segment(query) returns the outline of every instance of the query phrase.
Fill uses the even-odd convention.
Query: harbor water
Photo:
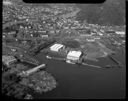
[[[58,84],[57,88],[49,92],[42,94],[35,94],[35,98],[40,99],[54,99],[60,98],[69,99],[121,99],[125,98],[125,78],[126,73],[125,68],[126,70],[125,63],[125,59],[121,53],[122,52],[118,52],[118,55],[114,57],[121,62],[124,66],[121,68],[98,68],[86,66],[71,64],[69,64],[63,61],[48,59],[46,57],[43,53],[38,54],[36,58],[42,63],[48,64],[47,65],[46,71],[47,71],[53,75],[56,79],[58,83]],[[89,61],[86,62],[90,63],[103,66],[109,62],[109,59],[106,58],[106,59],[101,58],[97,63]],[[111,62],[110,60],[110,64],[112,64]],[[122,59],[123,57],[124,59],[124,60]]]

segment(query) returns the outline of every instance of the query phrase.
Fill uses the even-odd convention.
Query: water
[[[99,98],[99,99],[103,98],[111,99],[109,98],[116,99],[125,98],[125,66],[122,68],[115,68],[103,69],[86,66],[81,66],[70,64],[68,64],[62,61],[52,60],[50,60],[46,59],[43,53],[41,53],[37,55],[38,60],[43,63],[45,63],[49,66],[45,69],[50,73],[52,73],[52,74],[56,79],[58,83],[59,84],[57,88],[50,92],[43,94],[39,95],[37,94],[34,96],[38,99],[49,98],[47,99],[54,98],[62,98],[66,99],[70,98],[87,99],[94,99]],[[103,65],[108,63],[108,62],[107,58],[106,60],[100,59],[99,63],[96,64]],[[122,55],[121,54],[118,54],[117,58],[123,61],[124,60],[118,57],[122,57]],[[95,64],[94,62],[93,64]]]

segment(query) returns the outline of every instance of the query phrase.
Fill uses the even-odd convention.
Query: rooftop
[[[123,31],[116,31],[116,34],[120,34],[124,35],[126,33]]]
[[[50,50],[55,51],[57,51],[65,45],[59,44],[55,44],[51,46],[50,49]]]
[[[68,51],[70,52],[66,55],[76,57],[81,57],[79,56],[83,53],[80,51]]]
[[[7,65],[8,65],[13,62],[16,61],[17,61],[15,57],[11,56],[3,55],[2,58],[2,62],[3,62]]]

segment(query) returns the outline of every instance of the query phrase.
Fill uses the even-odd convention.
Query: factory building
[[[55,44],[51,46],[50,49],[52,51],[57,52],[62,48],[65,46],[61,44]]]
[[[70,61],[68,60],[73,61],[79,61],[82,54],[82,52],[80,51],[69,51],[67,55],[67,61],[66,62]]]

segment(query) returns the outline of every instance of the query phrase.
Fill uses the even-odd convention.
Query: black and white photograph
[[[106,0],[102,3],[74,3],[54,3],[37,3],[33,2],[29,3],[24,2],[24,0],[3,0],[2,3],[2,71],[1,76],[2,82],[2,97],[10,99],[53,99],[126,99],[126,55],[125,51],[126,25],[126,0]]]

